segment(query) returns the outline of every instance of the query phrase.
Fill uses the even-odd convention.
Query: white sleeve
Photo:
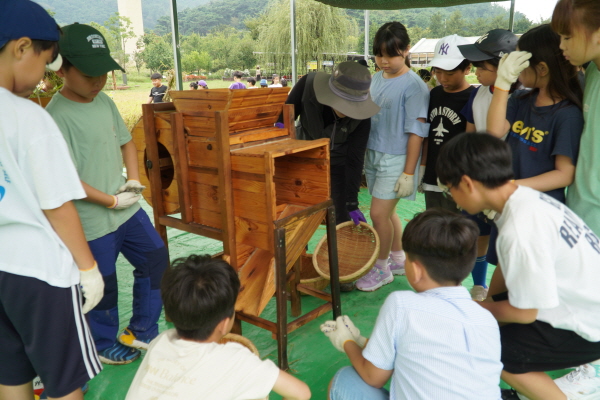
[[[43,128],[44,132],[40,134],[32,134],[32,139],[25,150],[26,159],[22,166],[27,175],[32,179],[32,189],[39,202],[41,209],[45,210],[57,208],[71,200],[84,198],[86,195],[72,160],[64,138],[56,124],[49,114],[43,111],[39,118],[33,118],[24,124],[32,132],[38,131]]]
[[[386,300],[381,308],[378,316],[371,336],[363,352],[363,356],[376,367],[385,370],[393,370],[398,345],[397,341],[398,333],[396,327],[403,325],[402,317],[399,313],[400,308],[395,300],[395,295],[393,292]]]
[[[241,348],[235,355],[236,363],[236,370],[241,373],[237,378],[235,391],[236,393],[235,399],[256,399],[265,398],[272,390],[279,375],[280,369],[270,360],[262,360],[245,348]]]
[[[497,249],[500,263],[509,295],[509,301],[512,306],[522,309],[545,309],[557,307],[559,303],[555,270],[554,265],[556,258],[555,252],[558,247],[556,233],[546,225],[543,227],[533,221],[533,225],[519,230],[514,226],[504,228],[502,233],[498,236]]]

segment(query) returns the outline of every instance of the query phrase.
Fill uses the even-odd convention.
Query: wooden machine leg
[[[333,317],[335,321],[337,317],[342,315],[340,296],[339,275],[338,260],[337,243],[335,219],[335,207],[332,205],[327,208],[327,235],[328,251],[330,267],[330,279]]]
[[[278,360],[279,368],[286,371],[289,367],[288,363],[287,350],[287,295],[286,291],[287,287],[286,272],[286,253],[285,228],[278,228],[274,230],[275,248],[275,261],[276,283],[276,297],[277,319],[277,332]]]
[[[240,335],[242,335],[242,327],[241,323],[242,321],[238,318],[236,318],[232,327],[231,332],[232,333]]]
[[[290,294],[291,306],[291,315],[294,317],[299,317],[302,311],[301,308],[301,297],[300,293],[297,289],[297,286],[300,281],[300,274],[302,259],[301,255],[295,263],[293,269],[291,279],[289,283]]]

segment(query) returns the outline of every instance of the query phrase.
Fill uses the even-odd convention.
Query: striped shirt
[[[403,399],[486,400],[497,400],[501,398],[499,384],[502,367],[500,360],[500,340],[498,324],[492,315],[473,301],[465,287],[440,287],[423,292],[399,291],[390,294],[381,309],[371,337],[363,353],[364,357],[379,369],[394,370],[392,377],[390,399]]]

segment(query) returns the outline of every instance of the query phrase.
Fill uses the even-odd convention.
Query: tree
[[[152,71],[162,71],[172,69],[174,64],[172,48],[169,41],[165,37],[154,35],[144,35],[142,38],[145,46],[143,51],[141,52],[141,56],[148,68]]]
[[[445,22],[440,12],[437,12],[431,16],[428,28],[433,38],[441,38],[446,36]]]
[[[296,5],[296,25],[299,27],[296,32],[296,43],[297,65],[300,71],[304,71],[308,62],[316,60],[319,69],[323,60],[343,61],[347,50],[351,45],[349,37],[358,35],[358,29],[352,19],[341,9],[328,6],[322,3],[311,0],[297,0]],[[291,71],[291,51],[289,0],[278,0],[271,4],[263,18],[259,34],[260,62],[267,70],[271,69],[275,72]]]
[[[456,34],[460,36],[464,36],[465,32],[466,24],[462,16],[461,12],[457,10],[453,12],[447,20],[445,26],[446,24],[446,31],[449,34]]]

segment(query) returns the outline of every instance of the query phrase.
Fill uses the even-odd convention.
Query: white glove
[[[82,308],[82,312],[85,314],[91,310],[99,303],[103,296],[104,292],[104,283],[103,278],[99,270],[96,261],[91,269],[84,270],[80,270],[80,284],[83,295],[85,299],[85,303]]]
[[[493,210],[489,209],[486,209],[482,211],[483,213],[489,220],[494,221],[495,217],[497,216],[497,212]]]
[[[327,321],[320,326],[321,331],[328,337],[336,349],[342,352],[345,352],[344,347],[344,343],[349,340],[356,342],[356,341],[352,333],[346,324],[345,324],[342,315],[334,321]]]
[[[141,194],[144,189],[146,189],[146,187],[142,185],[139,181],[132,179],[130,179],[123,185],[117,190],[115,194],[117,194],[125,192],[131,192],[137,194]]]
[[[139,201],[141,195],[130,192],[123,192],[113,196],[114,200],[113,205],[107,208],[119,210],[127,208]]]
[[[356,343],[362,348],[364,348],[368,340],[366,337],[360,335],[360,331],[354,324],[350,319],[348,316],[342,316],[343,320],[345,324],[348,328],[352,334],[354,338]]]
[[[533,54],[523,51],[514,51],[503,56],[500,61],[497,72],[497,77],[494,86],[502,90],[509,91],[512,84],[517,81],[520,73],[530,65],[529,60]]]
[[[426,167],[425,165],[421,165],[419,168],[419,172],[418,179],[419,184],[417,188],[417,191],[420,193],[424,193],[423,184],[423,178],[425,173]]]
[[[401,198],[409,196],[413,193],[414,190],[413,175],[409,175],[403,172],[396,182],[394,189],[397,193],[396,197]]]

